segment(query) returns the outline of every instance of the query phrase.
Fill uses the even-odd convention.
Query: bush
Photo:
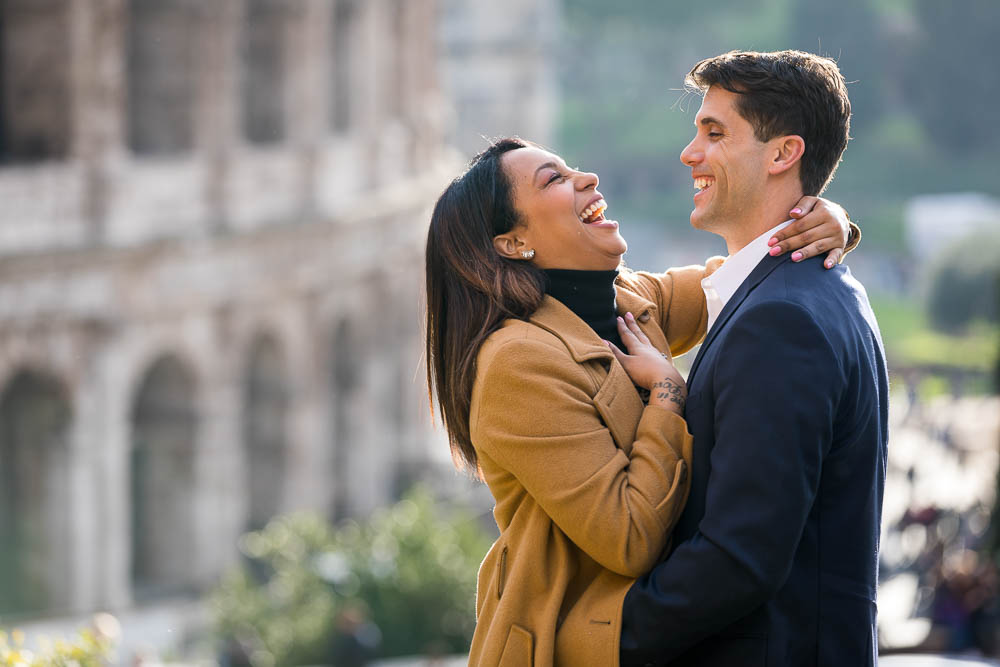
[[[15,629],[10,636],[0,630],[0,667],[101,667],[107,664],[113,641],[99,633],[89,630],[83,630],[71,641],[58,640],[54,642],[43,640],[41,649],[36,653],[23,647],[24,635]]]
[[[958,332],[966,330],[973,321],[982,320],[993,323],[1000,321],[1000,234],[984,234],[980,233],[966,238],[946,250],[936,263],[932,275],[928,298],[928,312],[932,325],[938,330],[948,332]]]
[[[218,633],[230,651],[238,651],[254,665],[293,665],[327,663],[346,639],[370,646],[373,656],[388,657],[404,655],[467,651],[473,629],[477,568],[491,541],[468,512],[456,511],[443,519],[427,490],[416,489],[391,508],[378,512],[365,524],[349,521],[334,529],[316,515],[290,515],[274,519],[263,530],[243,536],[240,547],[248,562],[227,576],[211,599]]]

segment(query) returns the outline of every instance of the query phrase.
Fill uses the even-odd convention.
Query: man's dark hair
[[[849,139],[851,107],[843,77],[833,60],[800,51],[787,50],[767,53],[734,51],[703,60],[695,65],[685,78],[686,87],[703,95],[714,84],[738,95],[736,107],[741,116],[750,123],[758,140],[764,142],[779,136],[800,135],[805,143],[805,151],[801,159],[800,178],[805,195],[819,195],[831,180]]]

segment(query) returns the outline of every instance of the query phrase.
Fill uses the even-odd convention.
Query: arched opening
[[[69,36],[67,0],[0,0],[0,163],[26,163],[65,158],[69,151],[70,135]]]
[[[131,574],[133,597],[137,602],[192,591],[193,530],[195,481],[194,464],[197,419],[193,399],[195,386],[190,372],[173,356],[163,356],[153,364],[143,378],[132,406],[131,495]]]
[[[351,454],[357,443],[352,442],[359,430],[359,396],[362,380],[362,347],[365,343],[352,324],[346,318],[338,324],[332,344],[332,355],[331,372],[333,433],[332,454],[332,477],[334,484],[332,516],[337,519],[352,515]]]
[[[355,66],[355,56],[357,49],[355,37],[358,27],[358,9],[355,0],[336,0],[332,14],[333,27],[331,45],[332,70],[333,80],[330,88],[331,98],[329,106],[331,115],[330,123],[336,133],[347,133],[354,121],[351,105],[352,95],[354,90],[352,73]]]
[[[242,50],[243,66],[242,93],[242,126],[244,135],[250,142],[262,144],[281,142],[285,136],[285,27],[284,22],[286,5],[283,0],[248,0],[244,21]]]
[[[190,0],[129,0],[129,18],[127,36],[128,141],[132,151],[141,155],[163,155],[191,150],[194,142],[194,112],[195,64],[198,56],[195,25]]]
[[[287,407],[289,402],[284,360],[278,345],[271,337],[259,336],[251,346],[244,386],[244,403],[243,426],[247,458],[249,504],[247,529],[258,529],[281,510],[285,486],[287,453],[286,424]]]
[[[60,382],[47,374],[26,370],[14,376],[0,394],[0,615],[66,611],[71,582],[69,512],[69,455],[67,438],[71,415],[69,401]]]

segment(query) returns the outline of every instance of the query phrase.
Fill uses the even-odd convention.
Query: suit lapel
[[[689,373],[687,383],[689,387],[693,386],[693,381],[706,352],[727,322],[755,288],[780,265],[789,260],[790,255],[786,254],[776,257],[766,255],[728,301],[711,328],[700,348]]]

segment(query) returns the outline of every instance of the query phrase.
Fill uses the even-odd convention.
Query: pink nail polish
[[[797,262],[803,258],[803,256],[801,252],[796,252],[791,256],[792,260]]]
[[[781,248],[778,246],[777,246],[770,248],[769,253],[771,256],[775,256],[781,253]]]
[[[768,242],[768,246],[773,246],[779,242],[777,238],[776,237],[772,237]]]
[[[802,213],[802,210],[797,207],[792,209],[790,213],[794,215],[798,215]]]
[[[629,312],[626,315],[626,316],[630,321],[634,319],[633,313]]]
[[[833,263],[830,259],[825,262],[825,266],[828,270],[829,269],[833,267]]]

